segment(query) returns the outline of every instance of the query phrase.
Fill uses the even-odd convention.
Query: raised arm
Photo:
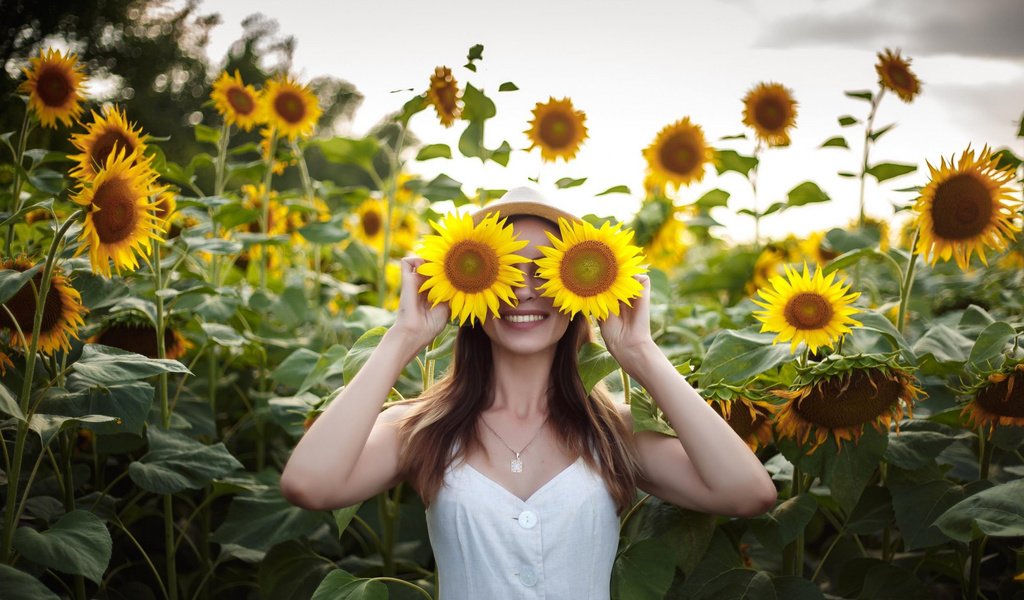
[[[644,296],[635,300],[632,308],[624,307],[620,316],[611,316],[601,323],[602,334],[609,351],[623,368],[649,392],[678,435],[678,440],[653,432],[640,432],[635,435],[641,465],[645,472],[640,487],[660,498],[683,507],[720,515],[751,516],[763,513],[773,506],[776,496],[774,484],[756,456],[731,428],[675,369],[654,342],[650,334],[649,315],[650,281],[643,276]]]
[[[407,258],[402,261],[402,283],[399,308],[395,323],[387,332],[360,371],[320,416],[300,440],[289,459],[280,479],[282,494],[293,504],[310,510],[327,510],[349,506],[373,496],[398,482],[399,449],[398,423],[407,406],[397,406],[380,411],[402,370],[444,327],[450,313],[446,304],[431,309],[425,294],[417,293],[424,278],[415,272],[422,259]]]

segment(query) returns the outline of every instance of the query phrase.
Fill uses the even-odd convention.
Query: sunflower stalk
[[[397,190],[398,176],[401,166],[400,157],[406,131],[405,126],[400,122],[395,147],[389,155],[390,163],[390,170],[385,192],[387,205],[385,216],[383,250],[378,266],[378,279],[377,284],[378,306],[383,307],[386,300],[386,268],[391,249],[392,222]]]
[[[877,109],[884,94],[885,90],[885,86],[880,86],[879,91],[872,98],[871,105],[865,127],[865,131],[860,178],[859,201],[859,210],[858,225],[862,230],[865,225],[865,196],[870,146],[873,141],[872,136],[874,135],[873,124],[877,113]]]
[[[897,315],[897,332],[903,333],[905,319],[908,301],[913,282],[915,265],[918,255],[916,252],[916,248],[920,235],[920,230],[918,227],[915,231],[910,247],[911,255],[908,261],[905,273],[902,278],[900,296],[900,302]]]
[[[36,308],[34,316],[32,334],[25,357],[25,370],[22,390],[19,399],[19,406],[26,419],[18,423],[13,457],[8,478],[8,487],[4,518],[3,540],[0,544],[0,562],[10,564],[14,529],[19,511],[15,511],[15,505],[29,427],[34,409],[30,402],[39,339],[41,332],[46,298],[48,294],[58,248],[71,225],[86,213],[86,209],[79,209],[72,214],[55,233],[48,252],[41,279],[36,295]]]
[[[983,535],[978,539],[971,541],[969,545],[970,557],[970,566],[966,598],[970,600],[975,600],[979,597],[981,577],[980,569],[984,551],[988,536]],[[977,433],[979,448],[979,481],[988,480],[990,467],[994,446],[990,438],[987,438],[983,429],[979,429]],[[994,424],[990,434],[994,434],[998,424]]]
[[[269,233],[270,211],[270,189],[273,173],[273,166],[275,158],[278,139],[278,133],[275,127],[268,142],[268,149],[265,164],[265,169],[261,194],[262,213],[261,224],[261,232],[263,236],[262,248],[259,267],[259,284],[262,291],[267,292],[267,278],[269,267],[269,248],[266,242],[266,238]]]
[[[293,140],[291,144],[292,150],[297,157],[305,205],[309,209],[313,219],[319,218],[316,210],[312,180],[309,174],[308,167],[304,153],[297,142]],[[321,244],[313,243],[314,278],[311,298],[314,308],[319,307],[321,292]]]
[[[753,154],[754,165],[750,170],[748,176],[748,180],[751,186],[753,207],[752,211],[754,220],[754,248],[759,250],[761,246],[760,239],[760,224],[761,214],[758,208],[758,197],[757,174],[760,162],[760,157],[763,147],[760,141],[755,146]]]
[[[30,113],[27,105],[26,108],[19,136],[17,148],[14,154],[14,163],[18,168],[14,168],[12,183],[12,201],[15,207],[11,214],[15,214],[22,209],[21,200],[21,187],[23,182],[20,176],[20,167],[23,167],[23,159],[26,148],[28,135],[31,122],[29,117]],[[8,223],[8,232],[6,241],[5,256],[11,256],[14,227],[14,222]]]

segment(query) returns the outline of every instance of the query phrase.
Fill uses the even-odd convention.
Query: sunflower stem
[[[980,584],[980,564],[983,557],[984,547],[987,541],[987,536],[983,536],[978,539],[972,540],[969,545],[970,551],[970,566],[967,591],[967,600],[975,600],[979,596]],[[979,447],[979,481],[984,481],[988,479],[994,445],[983,429],[979,428],[977,435]],[[989,434],[995,433],[995,424]]]
[[[25,371],[19,406],[25,417],[25,421],[19,421],[15,442],[15,448],[8,479],[8,487],[4,518],[3,538],[0,544],[0,562],[10,564],[14,530],[17,515],[15,505],[28,431],[32,415],[30,399],[39,338],[41,331],[46,298],[50,288],[50,281],[53,271],[58,248],[71,225],[86,213],[85,209],[77,209],[63,224],[54,235],[48,252],[36,298],[36,310],[34,315],[32,335],[25,357]]]
[[[760,157],[763,148],[762,144],[759,140],[755,145],[753,156],[755,160],[754,165],[749,172],[748,179],[752,189],[753,203],[754,233],[754,243],[755,249],[760,249],[760,223],[761,215],[758,210],[758,196],[757,173],[760,162]]]
[[[291,146],[297,158],[305,203],[314,221],[319,220],[319,216],[315,204],[312,180],[309,174],[308,167],[304,154],[297,141],[292,141]],[[321,284],[320,280],[321,274],[321,244],[313,243],[314,278],[311,298],[314,308],[320,307]]]
[[[15,214],[22,209],[21,200],[21,189],[22,181],[20,175],[20,170],[23,166],[23,159],[30,127],[30,111],[27,105],[26,106],[17,148],[14,158],[14,162],[17,168],[14,169],[12,184],[12,201],[15,207],[11,214]],[[5,256],[11,256],[11,252],[14,228],[14,221],[8,224],[8,233],[6,241]]]
[[[886,562],[891,562],[893,558],[891,543],[892,531],[891,524],[888,520],[883,528],[882,537],[882,560]],[[880,484],[884,488],[888,488],[888,463],[883,459],[879,465]]]
[[[860,178],[859,205],[858,227],[862,229],[865,224],[865,193],[870,147],[872,141],[874,119],[877,113],[877,109],[884,94],[885,90],[884,86],[880,86],[878,93],[872,98],[870,111],[866,122]]]
[[[378,293],[378,306],[383,307],[385,303],[387,290],[386,281],[386,268],[391,249],[392,220],[397,190],[398,175],[400,171],[400,156],[406,131],[403,124],[399,121],[399,130],[396,140],[395,147],[388,157],[390,166],[388,177],[385,193],[387,206],[385,216],[383,250],[379,261],[377,289]]]
[[[909,297],[913,282],[915,265],[917,258],[916,247],[919,240],[920,233],[920,229],[916,229],[914,235],[910,248],[911,254],[902,281],[902,285],[900,295],[900,302],[897,317],[896,329],[902,334],[904,329],[904,324]]]
[[[624,403],[627,405],[631,405],[631,380],[629,375],[624,369],[620,367],[619,371],[623,387]]]
[[[260,289],[266,293],[267,287],[267,272],[269,268],[269,247],[266,241],[269,231],[270,209],[270,189],[273,173],[273,168],[278,138],[277,128],[273,128],[268,144],[268,150],[265,162],[265,169],[261,194],[262,213],[261,230],[264,239],[262,243],[259,270],[259,279]]]
[[[218,154],[215,166],[215,177],[214,196],[220,198],[223,194],[226,183],[226,158],[230,135],[230,125],[225,122],[222,127],[218,142]],[[216,254],[211,254],[211,279],[214,287],[220,287],[220,269],[221,263],[220,256]],[[211,221],[213,239],[220,239],[220,227],[214,215],[214,210],[211,206],[208,210]]]

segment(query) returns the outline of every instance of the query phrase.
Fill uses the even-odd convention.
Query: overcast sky
[[[863,128],[840,128],[835,118],[843,114],[864,118],[869,104],[844,97],[843,90],[877,89],[876,53],[887,47],[900,48],[923,83],[923,93],[909,106],[890,93],[883,100],[875,125],[899,124],[873,148],[872,162],[887,160],[919,164],[919,172],[868,189],[868,214],[883,218],[892,214],[892,202],[908,203],[914,196],[892,190],[926,183],[925,162],[987,144],[1024,154],[1024,141],[1014,137],[1024,106],[1024,4],[1019,0],[853,0],[835,3],[821,0],[630,1],[590,0],[520,0],[516,2],[391,0],[387,2],[246,0],[206,1],[201,9],[223,15],[210,43],[211,60],[222,61],[231,42],[241,37],[241,20],[257,11],[279,21],[281,34],[297,37],[294,74],[305,80],[327,74],[351,81],[366,98],[346,135],[362,135],[378,120],[424,89],[435,66],[448,65],[461,85],[468,81],[495,99],[499,116],[488,122],[487,145],[493,148],[506,139],[516,150],[529,147],[525,133],[534,103],[567,96],[585,113],[590,136],[574,161],[542,164],[538,153],[514,152],[507,169],[463,157],[414,163],[413,169],[428,178],[443,171],[463,183],[468,194],[478,187],[509,188],[539,176],[542,190],[571,207],[625,218],[638,207],[645,163],[641,153],[662,127],[687,115],[703,127],[711,143],[749,153],[753,142],[718,142],[721,137],[743,132],[741,98],[759,81],[775,81],[791,89],[800,106],[791,147],[769,150],[763,157],[759,175],[759,205],[764,208],[804,180],[814,180],[835,200],[830,205],[799,208],[764,220],[762,231],[775,237],[844,225],[857,215],[857,183],[834,176],[836,171],[857,171]],[[715,186],[733,193],[728,207],[712,214],[726,226],[720,233],[733,240],[749,240],[753,234],[752,220],[733,212],[753,204],[748,183],[735,173],[717,176],[711,168],[702,183],[683,190],[679,199],[690,202]],[[442,129],[431,110],[415,116],[411,128],[426,143],[448,143],[455,149],[462,128]],[[463,68],[468,48],[478,42],[486,48],[476,74]],[[825,139],[845,133],[853,150],[818,148]],[[562,177],[589,178],[580,188],[556,190],[553,182]],[[631,187],[633,195],[592,196],[620,183]],[[499,84],[514,81],[520,91],[498,93]]]

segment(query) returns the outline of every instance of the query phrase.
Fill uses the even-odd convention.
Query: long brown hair
[[[456,338],[452,366],[444,378],[422,394],[401,424],[402,449],[399,466],[401,472],[414,486],[428,506],[442,486],[445,471],[453,461],[464,458],[468,450],[480,444],[476,423],[479,416],[493,402],[493,365],[490,339],[480,326],[460,327]],[[549,418],[559,438],[572,455],[582,456],[590,468],[600,473],[621,513],[634,500],[637,475],[639,469],[630,429],[616,408],[614,401],[598,387],[588,395],[577,370],[578,350],[592,337],[587,320],[578,314],[557,344],[548,387]]]

